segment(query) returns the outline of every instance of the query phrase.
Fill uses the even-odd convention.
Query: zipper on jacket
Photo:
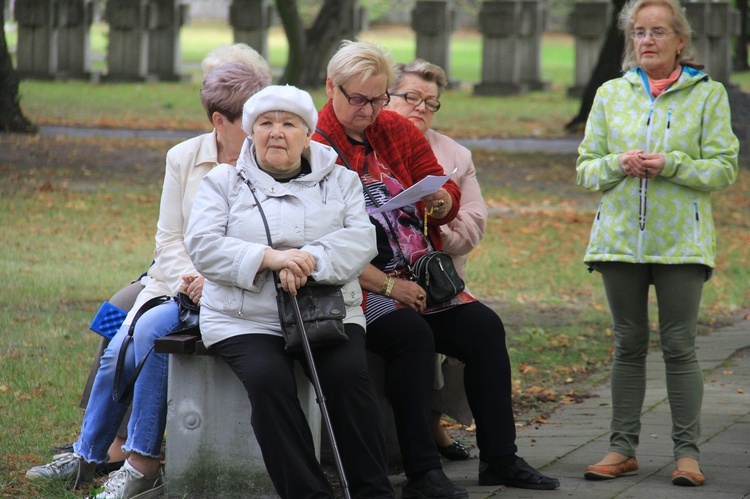
[[[667,151],[669,140],[671,133],[671,118],[672,112],[671,107],[669,110],[668,108],[667,118],[667,122],[664,137],[664,142],[663,147],[664,151]]]
[[[639,226],[637,252],[637,259],[640,263],[642,252],[642,236],[645,229],[647,217],[647,203],[648,179],[639,179],[639,217],[638,222]],[[646,152],[651,150],[650,142],[651,142],[651,126],[654,109],[653,99],[649,109],[646,126],[647,126],[646,135]]]
[[[645,226],[647,217],[647,201],[648,179],[639,179],[639,228],[641,232],[645,230]],[[647,120],[646,141],[646,152],[651,150],[650,144],[651,140],[651,125],[654,109],[653,104],[650,107]],[[639,252],[640,254],[640,247]]]
[[[595,240],[597,236],[600,223],[603,201],[600,201],[595,219],[594,234],[593,232],[592,240]]]
[[[640,179],[639,192],[639,226],[640,232],[643,232],[645,229],[647,217],[647,201],[648,179]]]
[[[646,128],[647,126],[646,135],[646,151],[650,153],[651,131],[651,125],[654,108],[653,103],[651,103],[647,119]]]
[[[698,245],[698,237],[699,225],[700,221],[699,212],[698,208],[697,201],[693,201],[694,207],[694,215],[693,226],[694,240],[694,244]]]

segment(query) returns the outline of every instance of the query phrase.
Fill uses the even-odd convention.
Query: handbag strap
[[[134,371],[124,386],[121,386],[126,354],[129,345],[133,340],[133,336],[136,324],[138,320],[144,313],[153,308],[172,299],[171,297],[164,295],[150,299],[141,306],[135,315],[124,338],[120,348],[115,370],[114,383],[112,396],[115,402],[120,402],[130,394],[135,383],[145,363],[154,347],[153,344],[136,367]]]
[[[270,248],[273,248],[273,244],[267,219],[265,213],[257,196],[255,190],[255,188],[250,181],[239,168],[238,173],[240,177],[249,188],[258,208],[265,230],[268,244]],[[278,271],[272,271],[277,292],[278,293],[283,290]]]

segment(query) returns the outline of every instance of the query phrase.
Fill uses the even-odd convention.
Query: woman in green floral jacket
[[[689,62],[693,57],[690,28],[678,0],[630,0],[620,15],[620,27],[627,38],[623,62],[624,76],[607,82],[598,90],[579,151],[577,178],[579,185],[602,193],[584,262],[601,273],[614,323],[615,355],[612,370],[613,415],[609,451],[604,458],[584,471],[586,479],[608,479],[638,471],[635,455],[640,433],[640,415],[645,394],[645,364],[649,341],[648,294],[651,283],[655,288],[659,313],[659,326],[673,426],[672,431],[676,469],[670,479],[677,485],[700,486],[706,480],[699,467],[700,414],[703,388],[702,373],[695,354],[695,334],[703,283],[708,279],[715,264],[715,232],[711,209],[711,192],[724,189],[736,181],[739,144],[732,131],[728,98],[724,87]]]

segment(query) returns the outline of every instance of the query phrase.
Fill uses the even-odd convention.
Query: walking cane
[[[341,485],[346,499],[351,499],[346,478],[344,471],[342,462],[336,442],[324,397],[313,358],[311,348],[304,325],[296,296],[290,294],[296,323],[299,328],[304,351],[309,367],[317,401],[320,407],[322,415],[330,440],[336,466]]]

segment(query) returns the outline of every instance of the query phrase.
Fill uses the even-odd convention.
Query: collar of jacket
[[[688,87],[704,81],[709,81],[710,76],[703,72],[693,67],[683,65],[682,72],[675,84],[665,91],[665,93]],[[649,90],[646,75],[640,67],[636,66],[623,75],[623,78],[636,86],[644,87],[645,92]]]
[[[330,147],[311,141],[310,146],[303,151],[302,156],[309,161],[311,168],[311,173],[295,179],[292,181],[310,185],[314,185],[324,180],[331,172],[335,166],[335,162],[338,156]],[[258,166],[255,155],[255,145],[248,138],[243,145],[236,165],[252,183],[265,190],[278,184],[275,179],[261,170]]]

